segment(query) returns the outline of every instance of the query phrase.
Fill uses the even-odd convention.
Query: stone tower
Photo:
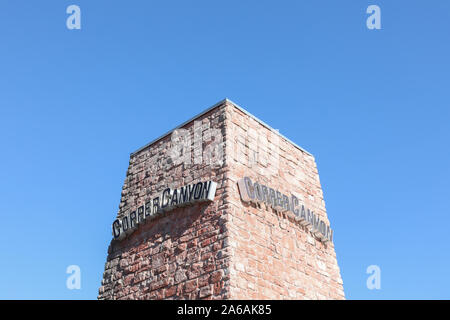
[[[112,236],[98,299],[344,299],[343,284],[334,249],[332,229],[328,220],[318,173],[314,157],[269,126],[226,98],[195,117],[131,154],[117,216],[112,223]]]

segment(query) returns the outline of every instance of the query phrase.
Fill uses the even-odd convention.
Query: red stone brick
[[[199,280],[195,279],[193,280],[192,280],[185,282],[185,286],[184,291],[187,293],[189,293],[197,289],[198,285],[198,281]]]
[[[311,234],[311,230],[296,222],[292,213],[280,213],[263,205],[246,204],[242,202],[236,182],[245,176],[287,194],[294,191],[302,204],[311,209],[323,220],[328,221],[316,164],[313,156],[297,147],[229,102],[225,102],[196,119],[206,126],[224,133],[226,163],[222,167],[206,164],[176,165],[170,157],[171,135],[165,136],[131,156],[121,195],[118,216],[120,218],[144,204],[148,199],[160,193],[169,186],[179,187],[198,181],[214,180],[218,183],[215,200],[211,203],[200,203],[172,210],[140,225],[137,231],[120,241],[112,241],[108,249],[108,257],[102,284],[99,290],[99,299],[158,299],[171,298],[194,299],[314,299],[318,298],[345,299],[343,287],[333,243],[324,244]],[[182,127],[194,135],[194,121]],[[265,141],[270,146],[268,153],[255,138]],[[260,157],[255,164],[249,162],[249,157],[256,154]],[[211,144],[206,140],[202,148]]]

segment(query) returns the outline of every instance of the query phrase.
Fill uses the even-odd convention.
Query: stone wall
[[[310,232],[310,228],[301,226],[295,219],[291,212],[279,213],[264,205],[246,204],[241,201],[237,185],[237,181],[245,176],[287,194],[293,193],[306,207],[310,208],[329,225],[317,168],[313,156],[297,147],[247,114],[232,106],[228,106],[226,114],[227,124],[227,142],[227,153],[230,157],[229,178],[231,182],[232,206],[230,212],[229,225],[231,253],[230,272],[230,293],[233,298],[240,299],[344,299],[343,285],[332,241],[324,244]]]
[[[199,203],[188,207],[178,208],[145,223],[125,239],[120,241],[112,240],[108,250],[108,255],[102,282],[99,293],[98,299],[169,299],[180,298],[184,299],[217,298],[224,299],[229,297],[229,280],[228,265],[229,257],[226,247],[227,237],[224,199],[225,171],[224,165],[197,163],[199,150],[194,149],[194,135],[202,135],[205,145],[211,138],[212,129],[217,129],[224,135],[223,106],[219,106],[198,119],[187,124],[183,128],[189,131],[192,143],[191,163],[176,163],[170,155],[172,148],[172,136],[169,135],[131,156],[124,184],[117,217],[120,218],[141,206],[154,195],[161,192],[168,187],[177,188],[198,181],[212,180],[218,182],[215,201],[210,203]]]
[[[203,115],[183,126],[190,133],[192,153],[173,157],[173,134],[164,137],[132,155],[124,184],[117,217],[121,218],[141,206],[154,195],[161,192],[168,187],[177,188],[194,182],[212,180],[218,183],[215,200],[209,203],[200,203],[173,210],[143,224],[132,234],[120,241],[112,240],[108,250],[108,255],[98,299],[344,299],[343,285],[332,242],[324,243],[314,236],[308,227],[301,226],[290,212],[281,213],[265,206],[245,203],[240,198],[237,181],[245,176],[286,193],[292,193],[306,206],[312,209],[324,221],[329,224],[315,160],[313,156],[297,147],[226,99]],[[223,152],[223,162],[208,161],[209,148],[219,136],[224,140],[219,149]],[[197,160],[203,155],[202,161]]]

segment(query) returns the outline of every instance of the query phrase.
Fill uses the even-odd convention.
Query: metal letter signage
[[[217,183],[212,181],[205,181],[192,184],[176,189],[166,188],[161,195],[148,200],[147,202],[121,219],[116,219],[112,225],[112,233],[115,240],[121,240],[134,231],[141,224],[156,217],[157,216],[179,207],[187,206],[196,202],[213,201],[215,196]]]
[[[333,232],[329,225],[320,219],[318,215],[311,210],[307,208],[302,204],[300,205],[298,198],[293,195],[289,197],[276,190],[256,182],[253,183],[249,177],[245,177],[237,182],[242,201],[249,203],[264,203],[269,207],[281,212],[291,212],[295,215],[295,220],[304,226],[310,226],[312,233],[323,242],[333,241]]]

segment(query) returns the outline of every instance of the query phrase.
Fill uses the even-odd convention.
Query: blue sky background
[[[0,1],[0,196],[0,298],[47,299],[96,299],[111,235],[110,226],[117,212],[121,189],[128,165],[129,153],[220,100],[228,97],[315,155],[323,187],[329,217],[335,232],[335,245],[347,299],[450,299],[450,254],[449,235],[450,153],[450,84],[450,1],[357,1],[351,0],[331,1],[167,1],[15,1]],[[82,30],[67,30],[65,9],[72,4],[80,5],[82,14]],[[82,290],[66,289],[66,267],[72,264],[80,265],[82,274]],[[371,3],[381,6],[382,30],[368,30],[366,9]],[[368,290],[366,268],[374,264],[381,267],[381,290]]]

